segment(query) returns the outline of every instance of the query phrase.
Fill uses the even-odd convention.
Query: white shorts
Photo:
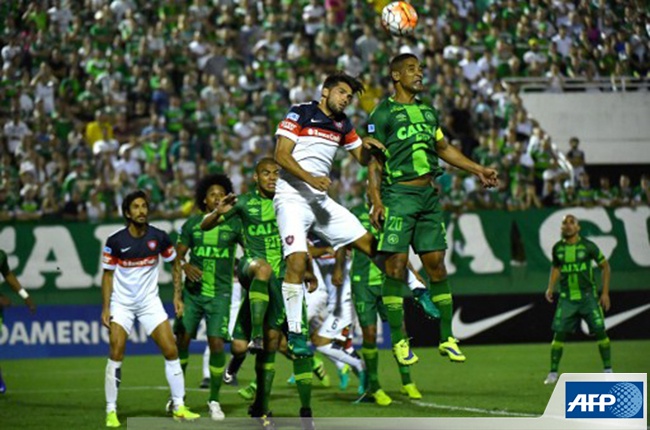
[[[274,203],[279,232],[282,242],[284,258],[296,252],[307,252],[307,233],[311,230],[335,249],[342,247],[354,242],[365,234],[366,230],[355,216],[347,209],[340,205],[328,196],[319,196],[309,200],[298,194],[275,194]]]
[[[126,332],[130,336],[136,317],[144,328],[148,337],[162,323],[168,320],[169,318],[161,302],[160,298],[156,297],[155,299],[150,300],[145,303],[134,306],[127,306],[117,302],[111,302],[110,307],[110,312],[111,322],[118,323]]]

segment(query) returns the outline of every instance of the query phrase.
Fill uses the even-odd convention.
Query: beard
[[[340,115],[343,111],[335,104],[328,98],[327,97],[326,103],[328,108],[332,113],[336,115]]]

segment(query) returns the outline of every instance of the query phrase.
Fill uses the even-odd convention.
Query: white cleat
[[[558,379],[558,373],[556,372],[550,372],[547,376],[543,383],[546,385],[551,385],[556,383]]]
[[[614,373],[612,369],[613,368],[605,368],[603,371],[603,373]]]
[[[211,419],[215,421],[220,421],[225,419],[225,415],[222,410],[219,403],[215,401],[210,401],[209,403],[208,401],[208,406],[210,413]]]

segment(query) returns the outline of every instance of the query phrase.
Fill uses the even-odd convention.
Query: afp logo
[[[643,418],[643,392],[643,382],[566,382],[566,418]]]

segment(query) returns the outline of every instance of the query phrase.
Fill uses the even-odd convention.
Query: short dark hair
[[[197,185],[195,195],[195,202],[198,208],[202,211],[206,211],[206,205],[204,201],[210,188],[215,185],[221,186],[227,195],[233,192],[233,186],[231,180],[225,174],[213,174],[202,179]]]
[[[340,71],[329,75],[325,80],[323,84],[323,89],[330,89],[334,87],[340,83],[344,83],[350,86],[352,90],[353,94],[359,94],[364,91],[364,87],[360,80],[345,73],[345,72]]]
[[[396,71],[401,71],[402,66],[405,61],[412,58],[419,61],[419,58],[415,55],[411,53],[404,53],[398,55],[391,60],[389,65],[391,74]]]
[[[270,157],[264,157],[257,162],[255,166],[255,173],[258,173],[259,168],[263,165],[266,164],[271,164],[278,165],[277,161],[274,158]]]
[[[130,222],[130,217],[129,219],[126,214],[130,212],[130,205],[138,198],[144,199],[147,204],[147,208],[149,205],[149,201],[146,193],[144,190],[138,189],[126,195],[123,201],[121,206],[122,210],[122,214],[127,224]]]

